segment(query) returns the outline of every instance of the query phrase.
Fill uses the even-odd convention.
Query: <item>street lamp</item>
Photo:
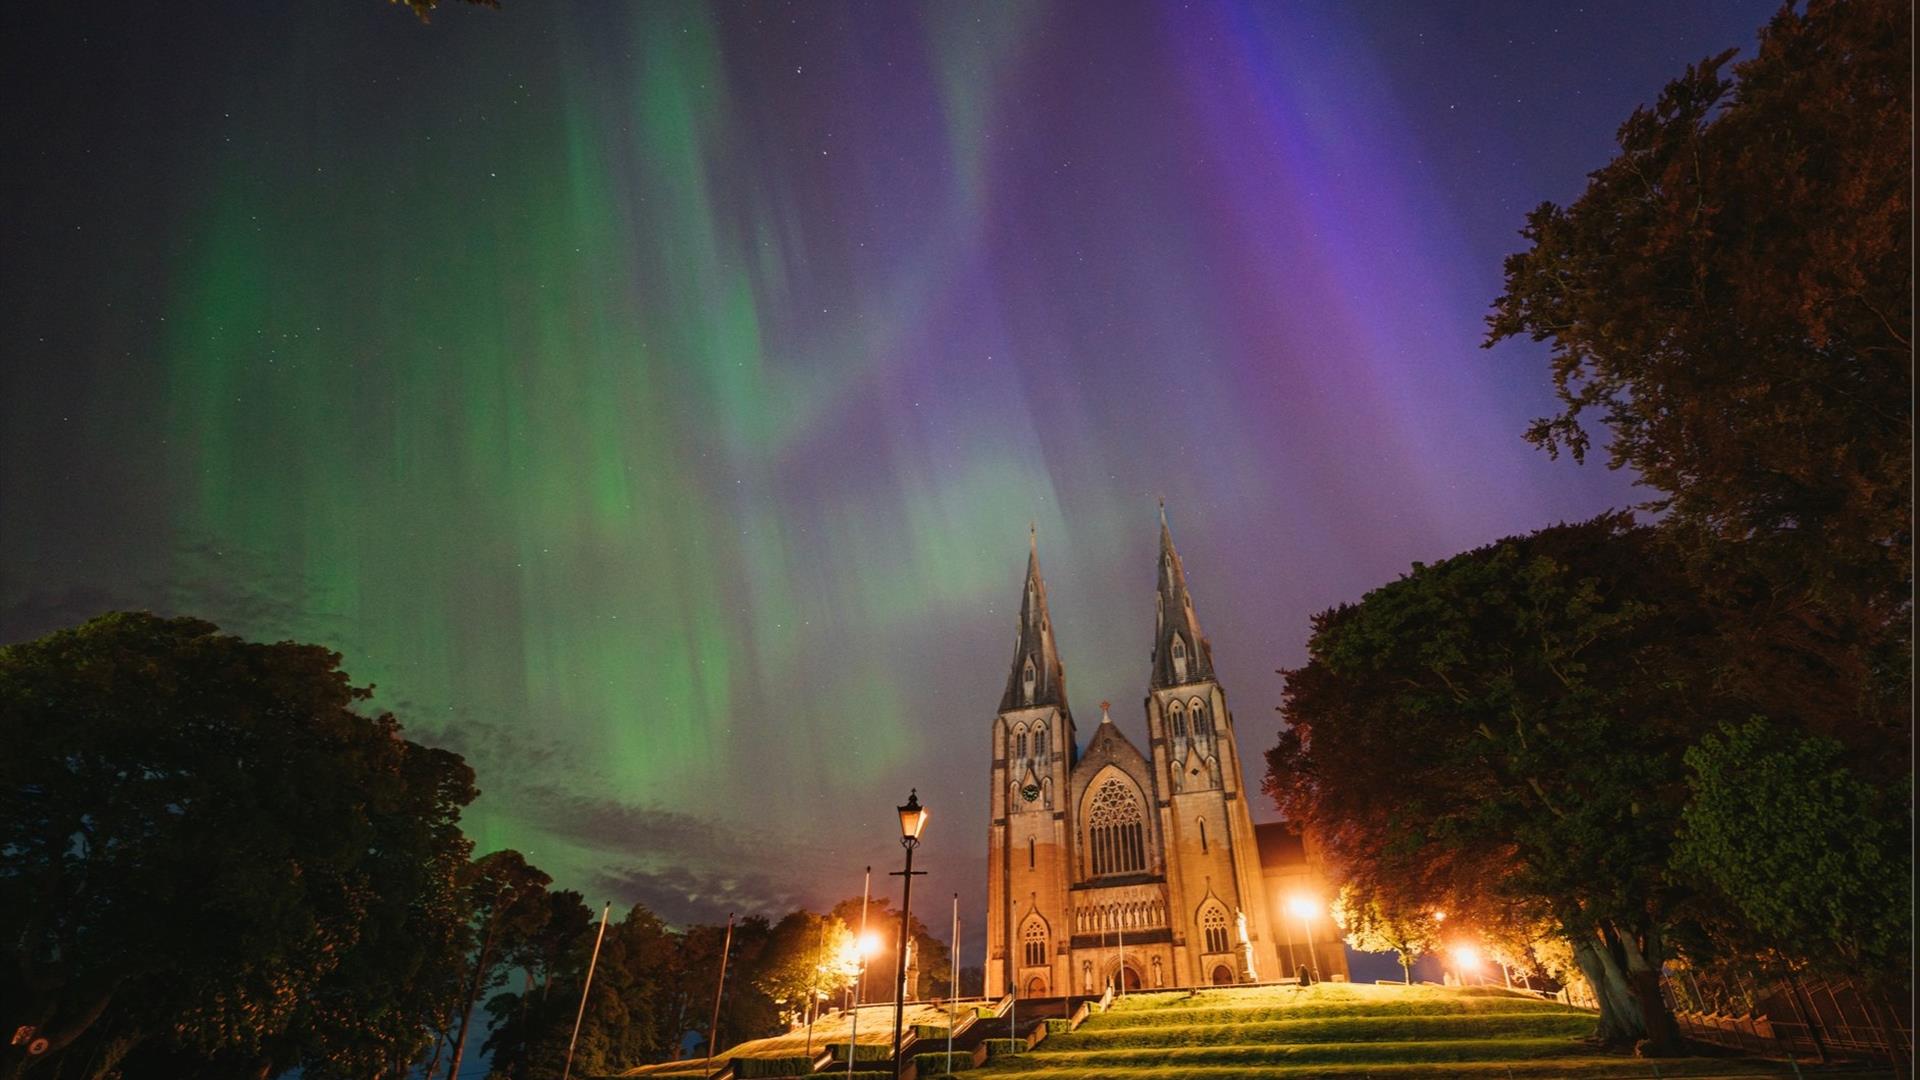
[[[1471,943],[1462,942],[1454,945],[1451,951],[1460,980],[1460,985],[1466,985],[1469,973],[1481,971],[1481,957],[1478,949]]]
[[[898,807],[902,843],[905,850],[905,868],[897,875],[903,877],[903,896],[900,928],[896,951],[897,956],[895,1028],[893,1043],[894,1077],[898,1080],[902,1071],[901,1051],[906,983],[907,944],[909,940],[911,879],[917,873],[912,869],[913,853],[919,843],[928,815],[917,799],[917,789],[912,789],[908,802]]]
[[[1319,982],[1315,949],[1311,932],[1311,920],[1319,914],[1320,908],[1317,902],[1303,895],[1295,895],[1288,900],[1288,907],[1290,912],[1301,920],[1306,940],[1308,965],[1307,963],[1308,982]]]

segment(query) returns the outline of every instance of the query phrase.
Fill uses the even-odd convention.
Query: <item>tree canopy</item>
[[[373,1075],[411,1060],[426,1044],[420,1019],[432,1012],[458,948],[443,932],[452,876],[470,849],[457,827],[458,812],[474,795],[472,773],[457,756],[406,741],[391,715],[364,716],[352,707],[368,693],[350,684],[335,654],[312,645],[247,643],[198,620],[115,613],[37,641],[0,648],[0,723],[9,750],[0,759],[0,922],[19,973],[0,982],[0,1012],[27,1019],[48,1042],[45,1058],[80,1051],[106,1069],[188,1052],[208,1059],[200,1074],[277,1072],[301,1063],[315,1075]]]
[[[1527,249],[1506,260],[1504,293],[1493,303],[1487,345],[1519,335],[1550,343],[1560,413],[1535,421],[1527,436],[1550,452],[1585,457],[1594,414],[1607,428],[1609,465],[1630,468],[1661,496],[1653,500],[1697,580],[1726,602],[1748,640],[1743,675],[1754,686],[1772,685],[1803,722],[1856,748],[1856,765],[1899,777],[1910,769],[1913,455],[1911,5],[1893,0],[1813,0],[1802,9],[1786,4],[1763,31],[1757,55],[1728,69],[1732,51],[1701,61],[1618,130],[1619,151],[1569,207],[1545,203],[1526,217]]]

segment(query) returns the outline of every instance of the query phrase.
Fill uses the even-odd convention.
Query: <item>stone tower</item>
[[[1276,979],[1280,970],[1260,860],[1231,713],[1214,671],[1210,644],[1203,633],[1162,505],[1151,676],[1145,702],[1153,775],[1166,850],[1168,902],[1176,942],[1174,964],[1189,985]]]
[[[1071,830],[1065,809],[1070,776],[1077,759],[1076,737],[1037,555],[1037,539],[1032,533],[1011,669],[992,729],[991,818],[989,841],[989,954],[986,967],[987,995],[998,998],[1017,982],[1023,992],[1040,996],[1061,992],[1067,984],[1068,903]]]

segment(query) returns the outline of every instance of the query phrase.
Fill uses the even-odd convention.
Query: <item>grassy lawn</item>
[[[1535,1080],[1542,1078],[1654,1077],[1654,1062],[1593,1050],[1580,1041],[1594,1026],[1591,1014],[1525,994],[1497,989],[1323,984],[1309,988],[1271,987],[1128,995],[1072,1033],[1054,1035],[1029,1054],[998,1059],[969,1077],[1017,1077],[1028,1080],[1213,1080],[1303,1077],[1407,1077]],[[1713,1056],[1659,1060],[1660,1077],[1750,1077],[1793,1075],[1788,1062]]]

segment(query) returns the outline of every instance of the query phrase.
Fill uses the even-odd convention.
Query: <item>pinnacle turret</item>
[[[1024,585],[1016,638],[1016,648],[1009,677],[1000,707],[1001,712],[1036,706],[1054,706],[1066,715],[1068,709],[1064,683],[1064,667],[1059,658],[1047,605],[1045,586],[1038,567],[1037,534],[1030,525],[1030,555]]]
[[[1155,642],[1152,654],[1151,687],[1162,688],[1213,679],[1210,645],[1201,630],[1179,556],[1172,541],[1163,500],[1160,505],[1160,541],[1157,580]]]

